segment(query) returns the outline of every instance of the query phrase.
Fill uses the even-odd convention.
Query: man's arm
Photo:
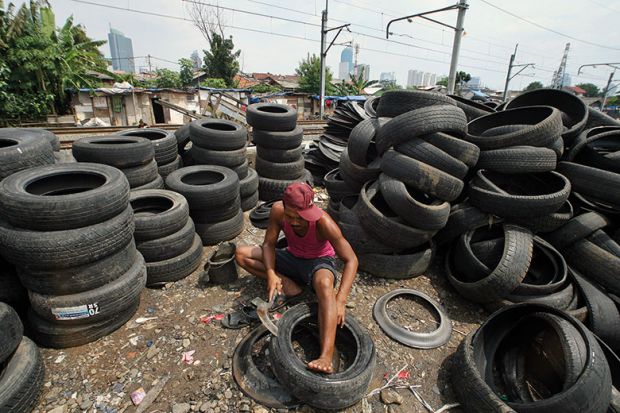
[[[275,247],[281,228],[284,211],[282,202],[276,202],[271,209],[262,249],[263,255],[263,262],[267,276],[268,295],[270,300],[276,291],[281,291],[282,287],[281,280],[277,275],[275,271]]]
[[[341,327],[344,323],[344,310],[348,297],[351,288],[356,276],[358,267],[358,262],[357,257],[350,244],[344,237],[338,226],[329,215],[325,215],[319,222],[319,232],[321,236],[332,244],[336,253],[344,261],[344,267],[339,289],[336,298],[339,307],[338,316],[338,322]]]

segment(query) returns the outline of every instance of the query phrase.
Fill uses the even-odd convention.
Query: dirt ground
[[[143,292],[140,307],[130,322],[109,336],[84,346],[62,350],[42,349],[46,370],[45,386],[36,413],[99,412],[109,413],[136,412],[129,395],[141,387],[147,392],[169,377],[157,399],[144,412],[152,412],[263,412],[269,412],[243,394],[232,378],[231,359],[237,343],[251,330],[247,327],[240,330],[224,329],[217,320],[208,316],[227,313],[240,300],[250,301],[256,296],[265,297],[265,285],[240,269],[240,279],[232,285],[200,288],[197,283],[202,267],[184,280],[159,289],[148,289]],[[465,335],[475,329],[487,315],[481,308],[462,299],[450,286],[443,275],[442,265],[443,257],[436,256],[433,265],[425,275],[406,280],[387,280],[360,273],[351,292],[347,313],[358,318],[371,334],[377,348],[377,364],[369,391],[385,384],[387,379],[403,368],[403,378],[397,384],[404,386],[414,385],[422,398],[435,410],[444,405],[456,402],[450,384],[450,358]],[[406,347],[387,337],[372,318],[372,308],[378,297],[396,288],[412,288],[423,292],[443,304],[453,322],[453,332],[448,344],[436,349],[420,350]],[[436,318],[423,305],[406,299],[396,299],[388,305],[389,314],[414,331],[430,331]],[[384,404],[378,394],[344,411],[349,412],[429,412],[408,388],[396,389],[401,404]],[[236,244],[260,244],[265,232],[252,226],[246,213],[246,228],[236,240]],[[194,351],[191,365],[182,361],[183,352]],[[297,411],[312,412],[311,408],[302,405]],[[204,249],[204,261],[214,247]]]

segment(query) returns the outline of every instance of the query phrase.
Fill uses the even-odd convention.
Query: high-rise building
[[[341,53],[341,57],[339,67],[339,79],[349,80],[349,74],[353,73],[354,68],[353,61],[353,52],[354,54],[353,48],[349,46],[344,49]]]
[[[427,86],[435,86],[437,81],[437,75],[433,73],[430,78],[430,84]]]
[[[416,86],[422,86],[423,82],[423,80],[424,72],[416,70],[409,70],[408,73],[407,83],[407,87]]]
[[[381,72],[380,77],[380,81],[383,82],[393,82],[396,80],[395,76],[395,72]]]
[[[194,71],[195,70],[199,70],[203,67],[202,66],[203,63],[197,50],[194,50],[191,54],[190,59],[192,62]]]
[[[130,73],[135,72],[134,56],[133,52],[132,41],[121,32],[111,27],[108,36],[112,60],[112,65],[114,70],[121,70]]]
[[[362,73],[363,73],[362,77],[364,81],[368,81],[370,77],[369,75],[370,71],[370,65],[368,64],[357,64],[359,65],[355,66],[354,71],[355,76],[359,76],[361,72]]]
[[[481,85],[481,81],[480,77],[471,77],[471,79],[467,82],[467,86],[471,89],[475,89],[476,90],[480,89]]]

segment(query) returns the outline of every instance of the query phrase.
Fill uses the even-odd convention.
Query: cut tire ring
[[[373,316],[381,328],[388,336],[397,341],[412,348],[429,349],[440,347],[449,341],[452,331],[452,324],[444,308],[424,293],[411,289],[396,289],[384,295],[377,300],[373,308]],[[429,333],[422,333],[412,332],[396,324],[389,316],[387,312],[387,303],[397,296],[412,296],[420,298],[432,307],[439,317],[439,327],[435,330]]]

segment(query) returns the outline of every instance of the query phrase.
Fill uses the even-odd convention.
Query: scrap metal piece
[[[273,298],[271,302],[266,302],[260,298],[256,297],[252,302],[256,306],[257,310],[257,314],[262,324],[266,327],[269,332],[275,336],[279,335],[278,334],[278,327],[274,324],[269,315],[269,311],[273,303]]]

